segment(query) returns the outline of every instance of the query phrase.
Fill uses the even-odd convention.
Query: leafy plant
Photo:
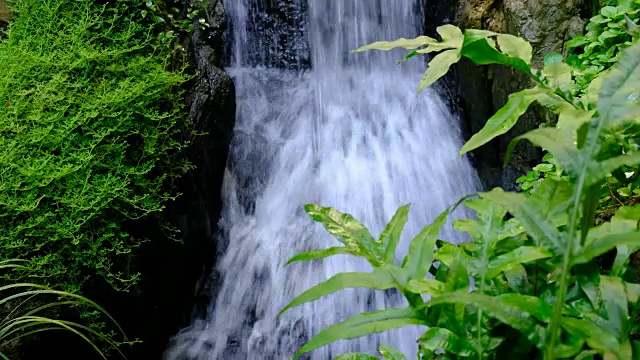
[[[94,337],[99,338],[105,343],[117,350],[122,357],[125,357],[118,349],[116,343],[111,339],[94,330],[87,326],[70,321],[49,317],[46,313],[61,307],[88,307],[98,311],[111,320],[124,336],[124,333],[117,323],[104,309],[94,302],[82,296],[52,289],[48,287],[31,283],[13,283],[6,285],[0,286],[0,307],[10,305],[12,309],[4,319],[0,319],[0,359],[9,360],[9,353],[5,351],[14,343],[26,337],[46,331],[61,330],[66,331],[79,337],[88,343],[102,358],[106,359],[104,351],[90,339]],[[15,260],[0,261],[0,270],[29,270],[23,265],[25,261]],[[52,302],[50,298],[58,298]],[[44,297],[44,301],[39,299]]]
[[[624,166],[637,166],[640,162],[640,153],[633,151],[622,154],[610,150],[609,134],[640,119],[640,44],[633,45],[622,51],[619,63],[597,79],[579,97],[573,91],[572,68],[556,55],[548,56],[542,69],[531,68],[531,46],[521,38],[470,28],[463,32],[454,26],[446,25],[437,29],[443,41],[427,37],[375,43],[356,50],[388,50],[399,47],[413,50],[406,58],[421,54],[439,52],[430,62],[419,88],[424,89],[446,73],[452,64],[465,56],[478,65],[503,64],[519,70],[530,76],[536,86],[511,95],[506,105],[487,121],[486,125],[462,147],[461,156],[509,130],[534,100],[559,115],[556,126],[541,127],[514,139],[509,148],[524,139],[548,151],[556,176],[549,176],[536,183],[530,195],[493,189],[463,203],[477,213],[477,219],[456,220],[453,227],[470,234],[471,242],[454,245],[439,239],[438,235],[453,207],[446,210],[413,239],[402,264],[394,263],[396,246],[408,216],[409,205],[401,207],[378,238],[374,238],[365,227],[350,215],[316,205],[304,207],[312,219],[323,224],[344,246],[310,252],[296,256],[291,261],[318,259],[339,254],[363,257],[371,264],[372,272],[339,274],[299,295],[282,312],[345,288],[364,287],[377,290],[397,289],[407,300],[407,307],[358,314],[341,323],[324,329],[301,348],[295,357],[340,339],[347,339],[410,325],[423,325],[429,327],[417,342],[419,359],[452,359],[472,357],[480,359],[507,359],[525,356],[534,358],[627,359],[640,357],[640,343],[637,339],[640,286],[627,276],[629,255],[640,246],[640,206],[620,206],[613,217],[594,226],[601,186],[611,174]],[[594,259],[616,248],[614,267],[608,275],[601,274]],[[475,285],[471,288],[469,277],[473,277]]]
[[[4,281],[18,282],[31,281],[74,294],[83,294],[89,284],[126,291],[138,281],[139,274],[131,259],[139,245],[146,240],[130,226],[134,220],[144,218],[151,222],[176,195],[172,182],[190,168],[182,151],[187,144],[181,139],[191,131],[184,108],[182,85],[189,79],[183,68],[172,66],[173,48],[170,43],[159,42],[157,35],[165,29],[159,20],[141,16],[140,7],[152,6],[154,2],[133,0],[95,1],[54,0],[44,1],[15,0],[11,2],[14,16],[0,45],[0,176],[0,259],[23,258],[33,273],[11,272],[0,274]],[[92,328],[104,335],[111,331],[93,316],[96,312],[87,310],[82,316]]]
[[[189,131],[184,119],[181,86],[187,78],[183,73],[166,71],[173,49],[156,46],[148,36],[149,28],[134,22],[123,22],[131,15],[119,7],[106,8],[88,1],[53,0],[45,2],[19,1],[15,3],[16,17],[7,31],[8,38],[0,43],[0,140],[3,144],[0,153],[0,243],[0,259],[23,258],[47,282],[70,292],[78,291],[89,277],[100,276],[115,288],[125,290],[135,282],[139,275],[127,271],[128,256],[141,242],[122,228],[125,222],[158,213],[173,196],[171,182],[189,166],[179,152],[186,145],[177,139],[180,131]]]
[[[640,0],[616,0],[614,1],[607,1],[607,5],[600,9],[598,14],[591,18],[586,28],[587,32],[585,35],[576,36],[567,43],[569,54],[568,61],[575,69],[579,69],[576,78],[581,87],[586,87],[591,80],[604,70],[609,68],[618,61],[620,51],[629,46],[640,36],[637,23],[640,18]]]

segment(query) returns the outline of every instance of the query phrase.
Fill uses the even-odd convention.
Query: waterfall
[[[179,360],[289,359],[302,344],[327,325],[337,323],[359,312],[402,306],[405,302],[396,292],[375,292],[364,289],[346,290],[292,310],[276,320],[277,312],[298,294],[338,272],[371,270],[365,262],[347,255],[285,266],[286,261],[297,253],[339,244],[304,213],[303,204],[314,203],[333,207],[356,216],[377,236],[400,205],[413,204],[398,251],[404,256],[409,240],[449,205],[477,188],[476,173],[466,159],[456,159],[462,140],[457,121],[433,90],[415,94],[425,64],[416,59],[397,65],[404,52],[372,52],[349,54],[350,50],[373,41],[420,35],[423,15],[419,0],[293,0],[281,2],[304,10],[302,20],[287,23],[284,32],[296,31],[307,45],[289,44],[283,51],[272,29],[259,32],[254,19],[269,17],[261,0],[228,0],[224,3],[232,22],[232,65],[228,70],[236,83],[238,108],[236,129],[224,182],[220,239],[221,253],[217,263],[215,293],[205,318],[196,318],[173,338],[164,359]],[[424,328],[412,327],[342,342],[316,350],[304,359],[327,360],[347,351],[364,351],[375,354],[379,343],[396,346],[415,359],[416,340]],[[309,62],[310,69],[303,71],[296,66],[282,66],[285,55],[288,64]],[[440,234],[450,241],[462,241],[451,229]]]

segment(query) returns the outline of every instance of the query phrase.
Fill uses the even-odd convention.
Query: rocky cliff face
[[[217,250],[214,240],[221,203],[221,187],[235,119],[235,89],[232,80],[223,69],[223,38],[228,22],[221,0],[214,0],[206,11],[206,20],[211,26],[203,30],[197,29],[190,37],[181,39],[191,66],[198,74],[187,86],[186,99],[189,121],[194,133],[183,133],[184,138],[191,141],[191,146],[184,151],[194,167],[177,180],[176,186],[181,194],[174,202],[169,203],[162,218],[181,231],[174,235],[179,241],[172,240],[170,234],[153,224],[136,224],[150,241],[144,244],[133,262],[143,276],[132,297],[122,299],[125,303],[118,307],[123,313],[115,318],[127,321],[128,335],[133,338],[138,336],[144,343],[133,347],[133,354],[128,358],[141,359],[159,359],[169,337],[176,333],[198,303],[196,288],[199,278],[205,273],[209,273],[214,264]],[[200,0],[191,0],[196,4]],[[209,301],[202,299],[205,304]]]
[[[585,0],[462,0],[459,5],[457,19],[458,25],[464,28],[477,28],[512,34],[523,37],[533,45],[533,63],[535,67],[542,64],[545,54],[552,52],[565,53],[565,44],[574,35],[582,32],[584,22],[581,17],[585,8]],[[468,132],[474,133],[481,129],[487,119],[506,103],[509,94],[522,89],[530,85],[528,78],[512,70],[502,66],[488,66],[478,67],[465,60],[458,67],[458,88],[460,104],[465,115]],[[474,152],[477,167],[486,187],[502,186],[508,188],[513,186],[517,177],[526,172],[537,162],[540,156],[539,150],[525,142],[520,143],[509,166],[503,170],[501,165],[507,146],[511,139],[537,126],[552,115],[539,107],[533,106],[519,121],[511,131]]]

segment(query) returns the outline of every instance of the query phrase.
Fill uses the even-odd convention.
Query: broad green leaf
[[[503,272],[509,286],[514,292],[525,294],[528,292],[528,275],[526,269],[521,264],[517,263],[518,264],[513,264],[509,267]]]
[[[625,288],[627,296],[627,301],[630,303],[637,303],[640,298],[640,284],[629,283],[625,282]]]
[[[600,190],[602,186],[602,183],[596,183],[585,190],[584,197],[582,204],[583,210],[582,209],[581,225],[580,229],[581,233],[581,237],[580,244],[584,244],[589,231],[594,224],[596,213],[597,208],[600,198]]]
[[[427,273],[433,262],[435,254],[435,246],[440,230],[445,223],[451,208],[448,208],[436,218],[432,224],[425,226],[419,234],[411,241],[405,266],[403,266],[411,279],[423,279]]]
[[[421,279],[419,280],[410,280],[407,287],[407,290],[413,293],[418,294],[427,294],[437,296],[443,294],[445,291],[445,285],[443,282],[433,279]]]
[[[585,180],[585,186],[591,186],[604,180],[606,176],[613,172],[617,169],[625,165],[635,165],[640,163],[640,152],[636,152],[634,153],[626,154],[601,161],[590,161],[586,169],[585,170],[588,175]]]
[[[522,59],[526,64],[530,64],[532,59],[532,47],[530,43],[523,39],[519,37],[513,35],[507,34],[497,34],[497,42],[500,49],[503,53],[511,57],[516,57]]]
[[[566,140],[573,138],[573,129],[563,128],[540,128],[531,131],[523,135],[512,140],[507,151],[507,158],[513,150],[517,142],[521,139],[527,139],[532,143],[539,146],[553,154],[555,159],[570,176],[582,179],[582,188],[587,189],[605,179],[607,175],[624,165],[632,165],[640,163],[640,153],[635,153],[627,154],[601,161],[590,160],[597,148],[597,143],[593,140],[587,148],[580,149],[576,148],[577,141],[571,142]],[[594,132],[591,136],[598,136]],[[598,123],[593,125],[598,128]]]
[[[536,318],[541,321],[548,322],[551,316],[552,310],[551,305],[547,303],[542,299],[537,297],[517,294],[506,294],[497,296],[493,296],[477,293],[467,293],[465,290],[456,292],[433,298],[424,305],[430,307],[440,304],[454,303],[474,306],[481,309],[507,325],[519,331],[538,347],[541,348],[545,345],[545,329],[537,322]]]
[[[539,95],[547,91],[539,87],[535,87],[530,89],[526,89],[519,92],[513,93],[509,96],[507,103],[491,117],[480,131],[472,136],[470,140],[465,143],[459,153],[460,156],[487,143],[496,137],[507,132],[515,125],[517,121],[527,110],[532,102],[533,103]]]
[[[449,270],[447,274],[447,278],[444,284],[445,288],[445,294],[459,290],[465,290],[469,289],[470,284],[469,279],[469,274],[466,267],[466,262],[464,261],[462,256],[457,256],[449,267]]]
[[[575,266],[573,270],[579,285],[582,290],[586,295],[594,309],[599,309],[602,304],[602,299],[600,291],[600,286],[601,276],[598,267],[593,264],[589,263],[586,264]]]
[[[475,356],[477,352],[473,345],[467,340],[457,335],[448,329],[439,327],[432,327],[424,333],[424,334],[418,341],[421,347],[434,352],[440,350],[444,350],[445,352],[459,356],[466,357]]]
[[[558,88],[563,91],[568,91],[572,88],[573,84],[572,77],[572,68],[567,64],[563,62],[552,62],[545,65],[541,73],[546,77],[547,83],[552,89]]]
[[[405,205],[400,207],[385,228],[380,237],[379,241],[385,249],[384,261],[390,264],[394,262],[396,248],[405,225],[408,219],[408,214],[410,209],[410,205]]]
[[[575,131],[571,128],[563,127],[565,128],[540,128],[532,130],[512,140],[509,145],[505,157],[505,165],[519,140],[526,139],[535,145],[539,146],[553,154],[556,161],[572,176],[577,177],[577,174],[582,170],[581,155],[579,151],[573,142],[566,140],[575,138]]]
[[[629,253],[629,249],[640,248],[640,230],[637,225],[640,220],[640,207],[634,207],[620,207],[610,221],[599,226],[591,229],[588,234],[583,247],[577,250],[573,260],[574,264],[585,263],[596,257],[609,251],[615,247],[620,250],[619,257],[614,264],[613,273],[622,273],[622,267],[626,262],[626,258],[625,254]]]
[[[365,353],[345,353],[333,359],[336,360],[380,360],[379,357]]]
[[[552,253],[545,249],[538,247],[524,246],[516,249],[508,253],[499,256],[491,260],[488,265],[486,276],[489,279],[496,277],[499,273],[508,269],[514,264],[518,264],[525,263],[541,259],[547,258],[552,256]]]
[[[406,356],[399,350],[391,346],[382,344],[384,345],[379,345],[379,351],[384,358],[384,359],[389,360],[406,360]]]
[[[610,350],[619,348],[619,344],[615,336],[605,330],[599,325],[588,319],[580,319],[569,317],[563,317],[561,323],[562,327],[569,333],[584,339],[591,348],[599,350]]]
[[[637,43],[622,51],[619,62],[612,68],[603,80],[598,103],[598,108],[600,115],[607,123],[616,124],[626,121],[640,119],[640,42]]]
[[[626,232],[639,230],[640,212],[640,206],[627,207],[623,206],[618,209],[612,218],[609,224],[604,227],[609,226],[617,232]],[[616,256],[610,272],[610,276],[622,276],[626,271],[630,256],[636,251],[640,250],[640,246],[633,246],[623,245],[616,247]],[[604,231],[612,231],[607,229],[603,227]]]
[[[589,112],[582,109],[577,109],[571,106],[563,108],[559,113],[558,121],[556,127],[562,129],[571,129],[573,132],[580,128],[583,124],[587,123],[591,120],[592,114]],[[566,132],[568,135],[569,131]],[[575,136],[571,137],[574,138]]]
[[[465,254],[463,250],[458,246],[453,245],[449,243],[443,243],[441,247],[435,252],[435,260],[439,261],[449,267],[453,265],[457,258],[465,258],[470,266],[475,265],[471,263],[472,257]],[[473,268],[469,269],[472,273],[476,273],[477,269]]]
[[[527,63],[518,57],[511,57],[500,52],[490,44],[487,38],[480,36],[474,32],[465,31],[465,40],[462,48],[461,55],[468,58],[477,65],[500,64],[510,66],[519,70],[530,76],[531,74],[531,69]]]
[[[345,245],[351,254],[364,257],[371,262],[373,266],[378,266],[382,264],[383,255],[381,248],[381,244],[372,237],[367,228],[349,214],[344,214],[332,208],[319,206],[314,204],[308,204],[304,208],[314,221],[322,223],[329,233],[333,235]]]
[[[446,24],[436,28],[436,32],[440,35],[442,39],[442,43],[449,44],[453,48],[461,48],[464,40],[464,36],[461,30],[457,26]]]
[[[613,233],[597,237],[588,236],[585,243],[585,246],[576,251],[572,259],[572,264],[583,264],[591,261],[597,257],[604,254],[618,246],[630,246],[635,247],[640,246],[640,232],[631,232],[627,233]]]
[[[601,276],[600,281],[600,288],[605,309],[607,314],[606,329],[614,335],[615,335],[620,343],[625,343],[628,339],[628,334],[630,326],[626,292],[624,283],[620,277]]]
[[[411,325],[427,325],[422,315],[419,311],[409,308],[390,308],[388,309],[367,313],[357,314],[343,322],[335,325],[330,326],[324,329],[303,346],[294,356],[294,360],[298,359],[303,354],[309,352],[339,340],[356,338],[371,334]]]
[[[408,49],[415,49],[420,47],[439,43],[436,39],[431,38],[427,36],[420,36],[413,39],[400,38],[396,40],[392,41],[378,41],[358,48],[352,51],[352,53],[365,51],[372,50],[376,50],[387,51],[399,48]]]
[[[529,198],[523,194],[517,193],[508,193],[497,187],[489,192],[480,194],[481,197],[497,202],[505,206],[512,215],[517,218],[539,247],[554,249],[563,253],[566,242],[564,238],[565,234],[557,231],[557,227],[566,224],[565,211],[568,201],[571,197],[571,185],[567,182],[554,180],[546,177],[539,186],[537,191]]]
[[[295,256],[288,260],[287,264],[289,264],[300,261],[304,261],[321,259],[335,255],[347,255],[352,254],[347,247],[331,247],[331,248],[320,250],[313,250],[299,254]]]
[[[587,105],[592,104],[596,104],[599,98],[599,94],[603,84],[603,82],[608,72],[605,71],[591,81],[587,89],[584,97],[587,101]]]
[[[377,269],[370,273],[363,273],[359,272],[343,273],[337,274],[326,281],[316,285],[299,295],[280,311],[278,317],[289,309],[318,299],[329,294],[348,288],[366,288],[380,290],[384,290],[395,287],[395,283],[393,278],[387,270],[383,269]]]
[[[427,69],[422,78],[419,84],[418,92],[420,92],[434,83],[448,72],[451,65],[458,62],[461,58],[459,49],[451,49],[443,52],[435,56],[429,63]]]

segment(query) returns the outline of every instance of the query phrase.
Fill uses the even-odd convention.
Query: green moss
[[[167,71],[173,53],[169,42],[159,43],[155,34],[161,31],[153,22],[142,18],[139,7],[147,4],[134,0],[113,0],[101,5],[92,0],[16,0],[14,6],[15,18],[6,31],[6,38],[0,44],[0,241],[0,259],[15,258],[31,259],[31,268],[47,283],[71,292],[80,291],[89,278],[102,277],[116,289],[127,289],[139,276],[126,271],[129,254],[141,243],[122,229],[128,221],[159,212],[172,196],[171,180],[189,165],[177,154],[184,144],[176,140],[185,127],[180,86],[187,79],[183,73]]]

